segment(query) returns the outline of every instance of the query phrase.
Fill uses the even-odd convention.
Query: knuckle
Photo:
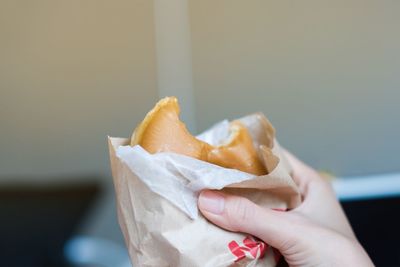
[[[283,238],[278,245],[279,248],[281,252],[288,256],[295,254],[296,250],[296,246],[297,242],[292,238]]]
[[[251,202],[248,199],[240,197],[235,197],[230,200],[229,203],[227,211],[227,219],[233,231],[241,231],[248,221],[253,219],[255,211],[255,209]]]

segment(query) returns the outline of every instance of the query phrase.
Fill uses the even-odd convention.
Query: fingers
[[[199,208],[204,216],[209,220],[220,227],[231,231],[248,233],[261,239],[270,245],[282,251],[284,250],[290,240],[293,240],[296,235],[290,222],[285,216],[284,212],[280,212],[262,208],[245,198],[226,194],[225,193],[207,190],[201,193],[199,199]]]
[[[283,151],[293,169],[293,178],[298,186],[304,198],[302,205],[297,208],[297,210],[311,217],[315,221],[323,225],[329,226],[339,232],[352,239],[356,239],[354,233],[336,197],[332,187],[327,181],[320,177],[320,175],[313,169],[298,159],[292,154],[286,150]]]
[[[305,164],[292,154],[292,153],[285,149],[282,149],[283,152],[286,157],[294,170],[295,171],[299,171],[305,168]]]
[[[311,181],[322,181],[322,180],[317,172],[312,168],[303,162],[301,161],[291,153],[285,149],[282,149],[285,156],[288,160],[290,164],[293,169],[293,178],[298,186],[299,186],[301,192],[304,194],[307,186]]]
[[[333,189],[330,183],[325,180],[320,176],[318,172],[300,160],[291,153],[285,149],[282,149],[284,155],[293,169],[293,173],[292,175],[293,179],[297,185],[302,196],[302,203],[297,209],[302,207],[307,206],[323,205],[326,199],[332,198],[333,197],[336,202],[334,195]]]

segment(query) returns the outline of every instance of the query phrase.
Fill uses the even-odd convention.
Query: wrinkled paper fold
[[[211,224],[198,213],[197,200],[200,191],[204,189],[217,189],[246,197],[260,205],[271,208],[286,210],[296,207],[300,202],[300,196],[296,185],[290,175],[290,167],[283,155],[280,147],[274,136],[274,130],[266,118],[261,114],[254,114],[239,119],[248,129],[253,139],[254,146],[260,151],[262,146],[272,148],[272,155],[278,159],[277,164],[268,175],[258,176],[237,170],[224,168],[213,164],[182,155],[166,152],[151,154],[139,146],[129,147],[129,139],[117,138],[109,138],[110,155],[117,200],[118,217],[134,266],[275,266],[277,252],[260,241],[255,246],[258,250],[243,250],[245,257],[238,258],[232,251],[232,244],[236,244],[240,251],[240,243],[248,238],[245,234],[227,232]],[[197,137],[213,145],[217,145],[229,135],[229,121],[222,121]]]

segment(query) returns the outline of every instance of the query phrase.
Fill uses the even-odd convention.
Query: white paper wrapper
[[[266,118],[261,114],[255,114],[239,119],[248,128],[254,143],[266,165],[273,169],[268,175],[256,176],[236,170],[225,168],[189,157],[172,153],[164,153],[150,154],[139,146],[132,147],[128,146],[129,140],[120,138],[109,138],[110,155],[117,200],[118,217],[128,248],[130,256],[134,266],[267,266],[276,266],[277,252],[264,243],[244,234],[228,232],[209,223],[199,212],[197,206],[197,199],[200,191],[204,189],[216,189],[243,196],[265,207],[285,210],[296,207],[300,202],[300,196],[296,185],[291,178],[289,166],[281,154],[279,145],[274,138],[274,130]],[[229,122],[223,121],[197,137],[216,146],[229,135]],[[272,147],[272,154],[264,153],[260,146]]]

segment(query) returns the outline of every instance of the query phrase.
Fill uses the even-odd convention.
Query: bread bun
[[[185,125],[179,118],[180,109],[176,97],[167,97],[160,100],[153,109],[149,112],[141,123],[137,127],[132,135],[130,145],[139,145],[152,154],[160,152],[172,152],[188,156],[227,168],[237,169],[245,172],[257,175],[263,175],[267,173],[266,169],[259,159],[257,152],[253,144],[252,139],[246,127],[238,121],[234,121],[230,123],[230,135],[222,145],[214,146],[200,140],[190,134]]]

